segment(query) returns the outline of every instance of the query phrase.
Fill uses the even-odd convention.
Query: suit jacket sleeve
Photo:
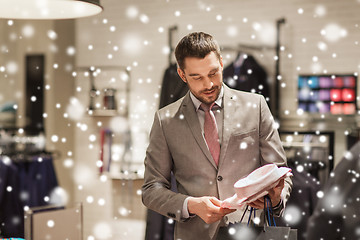
[[[181,213],[184,201],[187,196],[179,193],[176,193],[170,190],[171,186],[171,172],[173,168],[173,162],[161,124],[159,113],[155,114],[154,122],[150,134],[150,139],[144,163],[145,165],[144,184],[142,188],[142,200],[145,206],[152,210],[156,211],[163,215],[179,221],[186,220],[181,218]]]
[[[280,166],[287,166],[286,155],[281,143],[277,128],[274,126],[275,122],[266,102],[263,96],[261,96],[260,119],[260,131],[259,135],[260,141],[260,151],[261,155],[260,158],[262,162],[261,166],[269,163],[274,163]],[[273,210],[277,216],[281,215],[288,199],[292,188],[292,182],[290,176],[285,179],[285,185],[283,190],[281,194],[283,203],[280,207]]]

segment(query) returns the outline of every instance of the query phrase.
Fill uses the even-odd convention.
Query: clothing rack
[[[275,108],[274,115],[275,119],[278,119],[280,114],[279,104],[280,98],[280,81],[278,80],[278,76],[280,76],[280,46],[281,48],[280,39],[280,35],[281,25],[285,24],[286,21],[285,18],[281,18],[276,21],[276,52],[277,60],[275,64],[275,97]]]
[[[310,131],[293,132],[291,131],[280,131],[279,133],[282,140],[283,146],[288,158],[288,162],[291,163],[292,159],[298,162],[301,157],[303,157],[306,155],[312,155],[313,151],[318,151],[312,158],[305,157],[302,161],[305,163],[309,163],[313,162],[316,166],[321,167],[322,172],[321,174],[322,178],[322,182],[326,182],[327,177],[334,167],[334,162],[328,157],[334,157],[334,147],[335,133],[331,131],[318,132]],[[285,139],[288,136],[294,136],[294,141],[290,142],[286,142]],[[326,136],[326,142],[319,142],[319,136]],[[314,157],[321,153],[322,151],[324,156],[320,159]],[[305,152],[305,148],[309,148],[309,153]],[[302,153],[306,153],[305,155]],[[300,152],[300,154],[297,153]]]
[[[25,131],[21,134],[18,134],[21,128],[8,128],[6,129],[0,129],[0,155],[5,156],[12,157],[16,157],[13,159],[28,161],[32,161],[35,156],[40,157],[48,157],[50,156],[55,159],[60,156],[60,151],[45,151],[45,142],[46,140],[44,134],[32,135],[28,135]]]
[[[277,60],[275,63],[275,74],[274,83],[275,81],[274,90],[274,100],[275,104],[273,114],[276,119],[280,118],[279,117],[279,113],[280,89],[280,81],[278,81],[278,77],[280,74],[280,58],[281,60],[280,50],[281,46],[280,41],[280,34],[281,26],[287,21],[283,18],[281,18],[276,21],[276,45],[274,46],[263,46],[259,45],[243,44],[241,43],[234,47],[232,46],[222,46],[220,47],[221,51],[237,51],[237,52],[249,50],[256,51],[275,51],[275,56],[277,56]]]
[[[175,49],[174,50],[173,43],[173,33],[178,30],[178,29],[177,25],[175,25],[168,28],[168,38],[169,50],[170,50],[168,58],[169,66],[172,64],[171,58],[172,60],[172,55]]]
[[[58,151],[41,151],[35,152],[23,151],[17,152],[1,154],[0,156],[5,156],[9,158],[13,162],[38,162],[49,159],[54,160],[59,158],[60,154],[60,152]]]
[[[237,51],[237,52],[249,50],[259,51],[268,50],[275,50],[275,47],[271,46],[262,46],[247,44],[246,44],[241,43],[236,46],[220,46],[220,50],[223,52],[230,51]]]

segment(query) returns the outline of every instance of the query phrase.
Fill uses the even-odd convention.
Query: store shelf
[[[143,171],[142,173],[138,172],[130,172],[124,171],[126,172],[112,173],[107,173],[108,177],[114,180],[135,180],[144,179]]]
[[[120,114],[117,110],[100,109],[95,109],[97,110],[89,110],[88,113],[91,117],[92,116],[109,117],[121,115]]]
[[[306,142],[282,142],[282,144],[284,148],[289,147],[291,148],[296,147],[300,148],[304,147],[321,148],[328,148],[328,144],[327,142],[323,143]]]

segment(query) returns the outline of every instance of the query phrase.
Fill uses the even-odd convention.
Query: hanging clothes
[[[188,88],[186,83],[181,79],[177,72],[177,65],[175,64],[171,64],[165,71],[163,78],[160,97],[159,109],[169,104],[174,102],[182,97],[188,92]]]
[[[19,196],[21,191],[20,190],[19,172],[15,165],[11,164],[10,159],[6,157],[0,156],[0,207],[1,205],[0,214],[0,237],[23,237],[24,221],[23,223],[24,214],[23,209],[23,205]]]
[[[263,95],[267,100],[270,99],[270,88],[268,83],[267,74],[265,70],[255,59],[252,55],[247,54],[243,53],[239,53],[235,60],[230,64],[224,68],[223,73],[223,79],[225,84],[231,88],[243,91],[251,92],[255,92]],[[269,106],[269,101],[267,101]]]
[[[181,79],[177,72],[177,64],[171,64],[165,71],[162,83],[161,93],[160,98],[159,109],[167,105],[176,101],[182,97],[188,92],[188,88],[186,83]],[[145,240],[174,240],[174,223],[164,216],[152,210],[148,209],[147,214],[147,220],[146,227]],[[171,179],[171,191],[177,192],[176,186],[176,182],[174,177],[172,174]]]
[[[50,203],[45,200],[45,197],[50,197],[51,192],[59,185],[57,180],[52,158],[48,156],[35,156],[29,161],[15,161],[14,165],[15,164],[19,172],[20,181],[21,199],[24,206],[34,207],[39,206],[44,206]],[[39,157],[41,158],[39,162]]]
[[[5,207],[2,208],[0,212],[0,237],[15,237],[24,238],[24,206],[33,207],[49,205],[51,202],[46,200],[51,198],[51,194],[56,187],[58,187],[58,183],[53,163],[52,157],[40,155],[25,159],[22,157],[14,156],[10,159],[5,156],[0,156],[0,205]]]

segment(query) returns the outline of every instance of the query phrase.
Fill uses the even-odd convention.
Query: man
[[[176,220],[175,233],[175,239],[189,240],[194,239],[215,239],[220,227],[226,227],[226,215],[235,210],[220,208],[222,200],[234,195],[233,184],[238,180],[257,168],[268,163],[275,163],[279,166],[286,166],[286,159],[277,131],[274,127],[274,121],[264,98],[260,95],[232,90],[224,85],[222,77],[223,64],[218,45],[210,35],[200,32],[195,32],[186,36],[180,41],[175,50],[175,54],[178,65],[178,74],[189,87],[189,92],[180,100],[163,108],[156,112],[150,135],[150,140],[145,159],[145,176],[142,192],[142,197],[144,205],[151,209]],[[283,208],[291,188],[291,179],[286,179],[269,192],[275,211],[278,215]],[[171,171],[175,176],[179,193],[175,193],[170,190],[170,181]],[[259,199],[248,205],[259,209],[263,209],[263,200]],[[214,107],[209,111],[210,105]]]

